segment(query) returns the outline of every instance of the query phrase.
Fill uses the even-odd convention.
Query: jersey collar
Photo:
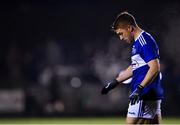
[[[139,40],[139,38],[144,31],[143,29],[140,34],[139,34],[137,38],[135,38],[135,40],[136,42],[138,38]]]

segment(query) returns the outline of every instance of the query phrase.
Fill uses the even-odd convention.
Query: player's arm
[[[145,87],[152,82],[160,71],[160,66],[158,60],[159,59],[155,59],[148,62],[149,69],[144,79],[141,83],[140,85],[144,87]]]
[[[132,77],[132,68],[130,65],[127,69],[120,73],[120,75],[116,78],[103,87],[102,91],[101,89],[101,94],[106,94],[111,90],[115,88],[119,83],[121,83],[131,77]]]
[[[132,75],[132,66],[130,65],[126,70],[122,71],[118,77],[115,79],[120,83],[121,83],[126,80],[132,77],[133,73]]]

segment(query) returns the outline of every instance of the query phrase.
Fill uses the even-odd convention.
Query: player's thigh
[[[126,119],[126,124],[136,124],[138,120],[138,118],[128,117]]]
[[[156,115],[154,118],[154,119],[140,118],[127,117],[126,120],[126,124],[160,124],[161,123],[161,119],[162,119],[160,115]]]
[[[126,120],[126,124],[150,124],[152,119],[136,118],[130,117],[127,117]]]

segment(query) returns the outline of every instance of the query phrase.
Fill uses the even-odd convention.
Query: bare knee
[[[127,125],[130,124],[137,124],[137,123],[139,119],[138,118],[128,117],[126,119],[126,123]]]

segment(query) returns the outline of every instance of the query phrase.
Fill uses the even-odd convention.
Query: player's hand
[[[140,85],[130,94],[129,98],[130,100],[130,104],[133,105],[137,102],[138,103],[140,98],[140,94],[142,91],[144,87]]]
[[[108,93],[109,91],[113,89],[118,85],[118,81],[116,79],[110,82],[102,88],[101,93],[103,95]]]

